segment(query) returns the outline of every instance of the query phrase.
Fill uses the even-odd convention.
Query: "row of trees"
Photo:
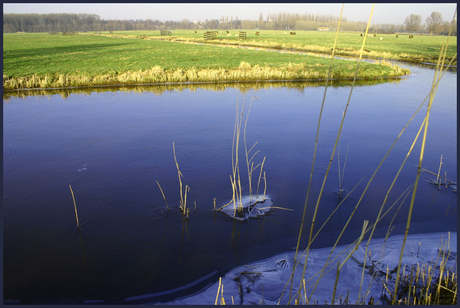
[[[339,18],[332,15],[289,13],[268,14],[264,17],[261,12],[258,20],[241,20],[228,16],[209,20],[192,22],[186,19],[180,21],[140,20],[102,20],[97,14],[3,14],[3,33],[26,32],[48,32],[52,33],[61,32],[113,31],[135,30],[178,29],[220,29],[224,30],[237,29],[282,30],[317,30],[319,26],[335,29]],[[407,16],[403,24],[396,25],[392,24],[371,24],[371,33],[421,32],[436,34],[448,34],[450,27],[450,22],[444,21],[440,13],[434,12],[425,20],[425,24],[422,23],[422,16],[413,14]],[[364,31],[367,22],[348,21],[347,18],[342,18],[341,29],[345,31]],[[456,21],[453,34],[456,35]]]
[[[405,28],[409,33],[414,32],[424,31],[429,33],[438,34],[448,34],[449,31],[452,24],[448,21],[443,21],[442,15],[438,12],[432,12],[430,16],[425,19],[426,25],[422,25],[422,16],[418,15],[412,14],[406,17],[404,24]],[[454,21],[454,30],[456,36],[456,21]]]

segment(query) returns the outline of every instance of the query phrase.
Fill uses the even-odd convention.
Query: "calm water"
[[[123,303],[125,298],[183,287],[208,274],[207,279],[170,296],[158,297],[163,300],[197,291],[235,266],[291,250],[296,245],[312,162],[317,123],[325,87],[273,88],[242,93],[232,88],[218,92],[201,89],[177,91],[171,90],[160,93],[112,92],[71,95],[65,99],[58,95],[7,99],[3,105],[4,300],[19,300],[23,303],[80,303],[86,300],[103,300],[107,303]],[[428,94],[434,73],[434,69],[411,66],[413,75],[398,81],[354,88],[341,136],[340,161],[343,169],[345,158],[344,188],[349,192],[361,179],[366,178],[348,198],[324,229],[314,247],[329,247],[348,218],[372,174],[404,126]],[[257,165],[266,156],[267,193],[275,206],[294,210],[273,210],[264,218],[235,223],[228,216],[213,211],[213,198],[219,206],[231,198],[232,144],[236,103],[249,105],[253,93],[257,97],[252,104],[247,127],[247,140],[249,148],[256,142],[255,150],[260,150],[254,160]],[[434,173],[438,171],[441,154],[443,163],[441,174],[457,182],[456,72],[448,72],[439,86],[432,109],[423,166]],[[342,243],[353,241],[364,220],[374,221],[388,188],[401,164],[422,121],[426,108],[426,103],[401,137],[374,179],[348,228]],[[438,190],[425,179],[437,177],[422,172],[412,219],[414,226],[412,232],[456,231],[456,194],[450,189]],[[350,90],[349,86],[328,88],[319,137],[318,149],[307,218],[310,222],[318,193],[327,167]],[[337,205],[339,189],[337,155],[335,155],[321,201],[316,226],[320,226]],[[415,179],[421,142],[418,141],[390,195],[386,208],[393,204]],[[184,185],[188,185],[187,205],[192,209],[186,221],[175,207],[168,212],[156,181],[160,183],[169,206],[179,205],[179,185],[172,147],[174,141]],[[410,196],[402,206],[394,222],[398,226],[392,234],[403,232]],[[75,195],[82,232],[77,231],[70,184]],[[380,222],[384,234],[399,204]],[[244,190],[247,194],[247,181],[244,157],[241,151],[241,168]],[[304,229],[304,239],[308,238],[309,227]]]

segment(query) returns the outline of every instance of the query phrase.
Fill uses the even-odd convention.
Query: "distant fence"
[[[168,30],[160,30],[160,35],[163,36],[171,36],[172,34],[172,32]]]
[[[239,39],[243,39],[246,40],[247,39],[246,34],[246,32],[239,31]]]
[[[217,32],[219,31],[206,31],[208,32],[204,33],[204,40],[212,40],[217,39]]]

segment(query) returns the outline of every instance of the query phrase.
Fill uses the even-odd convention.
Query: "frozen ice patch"
[[[271,208],[273,204],[270,198],[266,195],[253,195],[251,196],[245,196],[238,200],[236,199],[226,203],[224,206],[219,209],[219,211],[224,213],[233,218],[239,220],[245,220],[250,218],[254,218],[265,215]]]
[[[393,289],[394,281],[394,269],[398,264],[404,235],[395,235],[386,239],[372,239],[367,250],[372,252],[372,256],[366,255],[366,241],[361,242],[361,247],[347,261],[343,261],[354,245],[338,246],[332,253],[330,248],[310,249],[304,278],[306,283],[305,288],[301,280],[305,259],[305,255],[299,252],[297,265],[294,260],[295,252],[288,252],[276,255],[266,259],[237,267],[227,273],[221,280],[224,289],[223,296],[227,304],[280,304],[285,305],[289,302],[290,278],[294,272],[294,278],[292,286],[293,294],[298,290],[306,290],[311,303],[324,304],[326,300],[330,305],[336,279],[337,262],[343,262],[338,281],[335,301],[336,305],[347,296],[349,303],[354,303],[359,299],[367,303],[372,295],[376,303],[381,303],[382,287],[382,281],[386,281],[387,269],[389,278],[386,284],[389,289]],[[457,236],[456,232],[451,232],[449,242],[447,233],[434,233],[409,235],[406,242],[401,270],[410,270],[411,266],[415,266],[427,263],[432,265],[435,271],[439,271],[435,264],[439,258],[440,250],[448,255],[446,262],[447,268],[455,269],[457,256]],[[215,303],[219,283],[217,282],[200,292],[185,298],[181,298],[163,304],[184,305],[211,305]],[[305,304],[305,293],[300,296],[300,304]],[[359,291],[364,267],[364,272],[361,295]]]

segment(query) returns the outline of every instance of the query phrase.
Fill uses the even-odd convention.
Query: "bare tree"
[[[436,34],[442,31],[443,22],[442,15],[438,12],[432,12],[430,16],[426,19],[427,27],[428,32]]]
[[[417,31],[420,27],[422,20],[422,16],[420,15],[410,14],[412,15],[407,16],[404,22],[405,29],[406,29],[408,33]]]

